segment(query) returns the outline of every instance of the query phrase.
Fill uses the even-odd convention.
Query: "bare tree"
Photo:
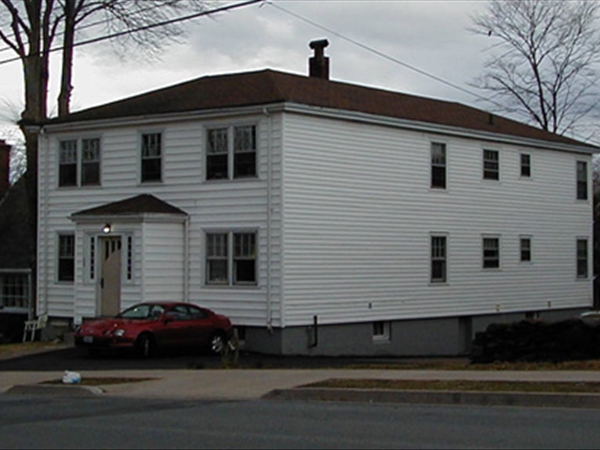
[[[27,168],[25,173],[32,241],[35,250],[37,238],[37,169],[38,126],[48,118],[49,56],[58,39],[62,34],[62,59],[61,90],[59,96],[59,114],[64,115],[69,113],[72,85],[73,55],[78,33],[87,22],[101,18],[104,32],[119,30],[118,36],[122,45],[134,44],[154,52],[171,40],[177,38],[182,32],[181,24],[174,22],[164,26],[152,26],[176,17],[186,11],[202,11],[208,2],[195,0],[0,0],[0,40],[13,50],[21,61],[23,69],[25,106],[19,124],[25,139]],[[35,259],[32,263],[32,271],[35,275]]]
[[[598,30],[598,16],[600,9],[600,2],[580,0],[514,0],[510,1],[490,0],[486,12],[473,16],[473,32],[495,39],[497,43],[489,50],[492,55],[485,65],[484,72],[473,84],[489,94],[489,98],[505,113],[514,114],[549,131],[559,134],[582,134],[581,125],[597,107],[600,97],[597,84],[598,77],[595,69],[600,61],[600,36]]]

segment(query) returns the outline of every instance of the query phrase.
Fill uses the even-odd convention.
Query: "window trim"
[[[529,264],[533,262],[533,237],[530,235],[520,235],[519,238],[519,263]],[[524,249],[523,245],[524,241],[528,241],[529,248]],[[528,259],[524,259],[524,251],[527,252],[529,256]]]
[[[63,189],[84,188],[102,186],[102,171],[103,145],[101,135],[92,135],[74,136],[68,136],[57,138],[57,163],[56,188],[63,190]],[[98,181],[83,183],[84,170],[83,169],[85,164],[83,150],[83,141],[98,141],[98,157],[97,161],[98,169]],[[75,163],[71,163],[75,165],[75,184],[61,184],[61,168],[64,164],[61,162],[62,156],[62,142],[75,142]]]
[[[260,133],[258,121],[247,121],[249,122],[221,123],[206,124],[204,128],[204,152],[203,163],[204,171],[203,178],[204,182],[228,182],[246,180],[255,180],[259,178],[259,153]],[[227,177],[209,178],[208,161],[210,155],[208,153],[210,132],[214,130],[227,130]],[[236,128],[254,127],[254,152],[245,151],[241,152],[235,150],[235,140]],[[236,176],[236,154],[245,154],[254,153],[254,175]]]
[[[235,229],[208,229],[204,230],[204,240],[203,263],[204,267],[203,286],[213,288],[213,287],[234,288],[254,288],[259,286],[260,241],[260,234],[258,228],[237,228]],[[254,235],[254,249],[255,257],[253,258],[254,264],[254,282],[235,282],[235,263],[236,259],[235,252],[235,236],[243,234]],[[209,258],[208,251],[209,245],[208,240],[210,235],[226,235],[226,249],[227,253],[226,260],[227,261],[226,268],[226,281],[209,281]],[[218,259],[225,260],[225,257],[219,255]]]
[[[163,129],[147,129],[143,130],[138,130],[138,181],[140,185],[163,184],[165,177],[164,168],[165,146],[165,138]],[[149,158],[144,158],[143,154],[144,136],[149,135],[160,135],[160,158],[151,158],[154,159],[160,159],[160,178],[158,179],[144,180],[144,174],[143,165],[144,159],[151,159]]]
[[[576,191],[576,200],[581,201],[589,201],[589,166],[587,161],[577,160],[575,165]],[[581,183],[585,183],[585,190],[580,190]],[[584,171],[580,172],[580,164],[584,164]],[[580,173],[582,173],[586,176],[584,179],[580,179]],[[583,196],[579,195],[584,192]]]
[[[501,160],[500,151],[496,149],[488,148],[482,148],[482,178],[484,181],[499,182],[501,178]],[[486,157],[486,152],[493,152],[497,157],[495,161],[489,161]],[[497,169],[492,169],[486,168],[486,162],[491,162],[497,165]],[[493,173],[497,173],[495,177],[488,176],[490,171]]]
[[[484,271],[496,271],[501,269],[501,264],[502,260],[501,255],[501,249],[502,245],[501,240],[501,236],[492,234],[484,234],[481,238],[481,250],[482,264],[481,266]],[[497,240],[497,266],[486,266],[486,260],[490,261],[490,258],[486,258],[485,251],[486,251],[485,242],[487,240]]]
[[[576,265],[576,280],[581,281],[588,281],[590,274],[590,239],[587,237],[576,237],[576,250],[575,255]],[[580,263],[581,259],[580,257],[579,246],[581,242],[585,243],[585,273],[581,274],[580,269]]]
[[[56,235],[56,260],[55,281],[60,284],[74,284],[76,276],[76,236],[75,232],[71,231],[58,231]],[[61,238],[68,237],[73,239],[72,246],[72,257],[70,258],[62,257],[61,252]],[[61,261],[65,259],[72,259],[72,279],[61,279]]]
[[[532,177],[532,167],[533,167],[531,154],[526,152],[522,152],[519,154],[520,174],[520,178],[525,179],[531,179]],[[524,164],[523,157],[527,157],[528,160],[526,164]],[[526,170],[527,168],[527,173],[525,174],[523,173],[525,168]]]
[[[433,285],[441,285],[448,283],[448,233],[430,233],[430,270],[429,283]],[[444,253],[443,258],[439,257],[435,260],[434,253],[434,239],[440,239],[444,239]],[[438,279],[433,277],[434,272],[433,267],[435,261],[443,261],[443,278]]]
[[[448,187],[448,146],[446,142],[436,141],[431,140],[430,143],[430,188],[434,190],[445,191]],[[434,171],[436,168],[443,169],[443,186],[439,186],[434,184],[435,177],[434,176]],[[434,146],[440,146],[443,151],[443,163],[438,163],[434,162]]]

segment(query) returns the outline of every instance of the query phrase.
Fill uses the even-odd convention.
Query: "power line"
[[[477,99],[497,104],[493,100],[483,97],[478,94],[435,75],[425,71],[382,52],[358,41],[333,30],[296,13],[288,10],[276,4],[272,0],[267,0],[266,4],[275,8],[300,20],[311,25],[336,36],[350,43],[376,55],[415,72],[467,94],[476,97]]]
[[[123,31],[82,41],[74,44],[73,47],[77,47],[99,42],[110,39],[159,27],[190,20],[204,16],[218,13],[251,5],[257,3],[265,2],[267,0],[249,0],[240,3],[229,5],[214,9],[176,18]],[[15,57],[0,61],[0,65],[21,60],[21,57]],[[49,50],[50,53],[62,50],[63,46],[54,47]]]

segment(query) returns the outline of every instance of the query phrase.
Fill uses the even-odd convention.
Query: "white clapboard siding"
[[[288,114],[285,119],[283,167],[285,325],[310,324],[315,314],[324,323],[485,314],[500,312],[546,310],[550,308],[586,307],[590,304],[590,282],[576,280],[576,237],[592,237],[590,201],[575,201],[575,160],[590,161],[587,156],[409,131],[388,127]],[[432,233],[447,235],[448,246],[448,282],[443,285],[430,284],[430,237]],[[447,143],[448,188],[444,192],[430,188],[430,145],[432,141]],[[485,233],[501,239],[501,269],[482,270],[482,237]],[[482,154],[484,148],[499,150],[501,173],[499,182],[482,180]],[[521,235],[532,237],[533,262],[519,262],[519,239]],[[532,156],[532,178],[520,179],[520,154],[524,150]]]
[[[40,163],[40,237],[38,249],[38,306],[55,316],[72,317],[76,314],[86,316],[95,312],[96,294],[93,285],[85,284],[82,273],[85,264],[83,238],[78,236],[76,258],[77,278],[74,284],[56,284],[56,236],[59,231],[75,232],[76,227],[69,217],[75,212],[142,194],[151,194],[188,213],[188,300],[228,315],[236,324],[262,326],[273,321],[280,323],[281,274],[278,266],[281,252],[281,149],[281,113],[207,122],[192,120],[166,123],[162,125],[109,127],[100,131],[82,128],[68,133],[47,132],[41,140]],[[123,223],[115,232],[134,236],[134,279],[122,285],[121,301],[123,308],[142,300],[183,299],[185,224],[175,221],[171,223]],[[242,229],[257,230],[259,234],[259,286],[220,289],[204,286],[204,232],[216,229],[229,230]],[[240,121],[258,124],[258,179],[209,182],[204,181],[205,135],[206,126],[235,125]],[[58,139],[87,137],[96,136],[102,138],[101,187],[58,188]],[[139,184],[139,155],[140,135],[145,132],[163,132],[163,182]],[[271,297],[271,307],[266,304],[267,292]],[[84,227],[86,232],[93,233],[95,229]],[[267,175],[270,164],[273,176]],[[267,213],[270,201],[271,214]]]

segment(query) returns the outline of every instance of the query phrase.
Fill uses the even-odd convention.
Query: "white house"
[[[591,156],[599,148],[460,104],[330,81],[324,41],[315,41],[308,76],[265,70],[205,77],[51,120],[41,128],[37,312],[47,312],[54,324],[68,324],[114,312],[143,300],[182,300],[200,304],[231,317],[248,349],[265,353],[321,355],[449,355],[465,353],[474,333],[492,322],[537,317],[556,319],[570,316],[592,305],[592,225]]]

